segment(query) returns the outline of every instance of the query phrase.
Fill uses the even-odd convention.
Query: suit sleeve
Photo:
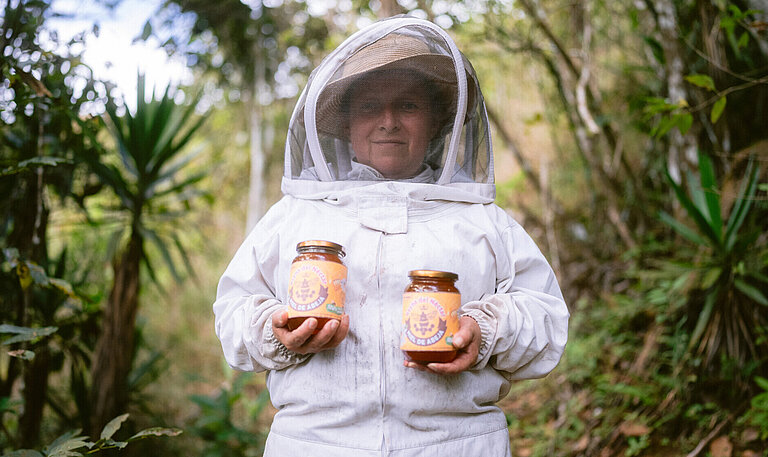
[[[497,265],[497,284],[495,293],[484,296],[479,300],[466,303],[463,307],[463,315],[468,315],[477,321],[481,329],[482,339],[479,356],[475,369],[481,369],[487,365],[501,372],[510,380],[538,378],[545,376],[559,363],[567,342],[569,312],[552,269],[534,242],[519,224],[513,221],[502,233],[503,252],[496,253]]]
[[[253,230],[239,248],[219,281],[216,300],[213,304],[215,331],[221,343],[225,358],[231,367],[243,371],[278,370],[303,361],[309,356],[293,353],[277,340],[272,331],[272,314],[284,307],[277,297],[276,290],[277,269],[280,264],[280,256],[289,254],[280,252],[279,234],[281,208],[278,204],[269,211]]]

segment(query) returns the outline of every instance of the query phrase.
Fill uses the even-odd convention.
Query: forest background
[[[190,84],[152,90],[139,75],[136,100],[123,100],[113,82],[97,79],[81,57],[88,37],[99,32],[99,24],[62,41],[49,23],[60,15],[47,0],[6,0],[0,20],[0,442],[2,455],[82,455],[95,452],[149,455],[260,456],[272,413],[262,374],[237,373],[225,366],[212,326],[216,281],[250,226],[279,195],[284,139],[292,107],[312,68],[350,33],[379,18],[404,13],[433,20],[451,33],[476,67],[486,99],[495,148],[497,200],[532,233],[555,269],[572,313],[569,343],[562,363],[545,379],[517,383],[503,402],[514,456],[768,456],[768,30],[768,1],[641,0],[618,2],[587,0],[446,1],[436,0],[242,1],[166,0],[135,35],[137,40],[156,44],[192,69]],[[113,9],[121,0],[104,0]]]

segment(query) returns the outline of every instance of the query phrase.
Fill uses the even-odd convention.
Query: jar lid
[[[340,256],[344,256],[345,254],[343,247],[339,244],[333,242],[322,240],[306,240],[308,241],[299,242],[296,247],[297,251],[302,248],[314,248],[318,247],[321,248],[325,248],[334,250],[338,252]]]
[[[442,271],[432,270],[413,270],[408,272],[408,276],[412,278],[415,277],[422,277],[438,279],[446,279],[454,281],[458,280],[458,275],[455,273]]]

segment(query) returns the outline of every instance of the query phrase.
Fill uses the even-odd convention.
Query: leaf
[[[741,34],[737,43],[737,47],[740,49],[746,48],[749,42],[749,36],[747,32],[746,31]]]
[[[45,166],[54,167],[63,163],[70,163],[72,162],[64,158],[52,157],[36,157],[19,162],[13,166],[8,167],[0,171],[0,177],[13,175],[30,169]]]
[[[23,360],[33,360],[33,359],[35,355],[33,351],[32,351],[20,349],[18,350],[10,351],[9,350],[8,355],[12,357],[17,357]]]
[[[175,428],[152,427],[141,431],[137,433],[128,439],[127,442],[131,442],[153,436],[177,436],[184,432],[183,430]]]
[[[726,105],[726,97],[722,96],[715,102],[712,108],[710,115],[710,121],[714,124],[718,121],[722,114]]]
[[[125,448],[128,444],[128,442],[122,441],[117,441],[110,439],[105,439],[103,448],[107,449],[112,448],[116,448],[121,449]]]
[[[711,77],[707,75],[697,74],[691,74],[684,77],[685,80],[696,86],[712,91],[716,90],[714,82]]]
[[[768,391],[768,379],[758,376],[757,375],[754,379],[758,386],[762,388],[763,390]]]
[[[698,343],[706,327],[708,326],[717,296],[717,288],[709,293],[706,297],[704,306],[699,314],[695,327],[688,345],[689,350]]]
[[[663,47],[659,41],[652,37],[648,36],[644,36],[643,39],[646,44],[651,48],[652,53],[654,57],[658,63],[664,65],[665,63],[665,56],[664,52]]]
[[[49,278],[49,285],[63,293],[65,295],[72,298],[76,298],[72,285],[66,281],[58,278]]]
[[[677,121],[674,115],[669,117],[662,117],[657,125],[652,129],[651,134],[653,137],[660,138],[664,136],[670,130],[677,125]]]
[[[128,413],[116,417],[106,424],[103,429],[100,435],[100,439],[107,439],[111,438],[114,434],[121,426],[124,421],[129,417]]]
[[[757,271],[751,271],[746,273],[748,277],[750,277],[766,284],[768,284],[768,276],[764,275],[761,273]]]
[[[755,167],[751,160],[747,168],[747,178],[742,182],[738,196],[734,203],[728,220],[726,224],[726,234],[724,239],[726,251],[730,251],[736,242],[738,231],[745,219],[752,205],[752,197],[754,196],[759,176],[759,167]]]
[[[764,306],[768,306],[768,300],[765,296],[760,290],[749,284],[740,279],[734,279],[734,286],[743,293],[750,298],[756,302]]]
[[[669,225],[682,236],[695,244],[702,246],[707,245],[707,241],[691,229],[677,220],[667,213],[662,211],[659,216],[661,220]]]
[[[78,436],[81,430],[77,429],[66,433],[60,436],[52,443],[44,449],[45,455],[49,457],[66,457],[83,455],[80,453],[73,452],[73,450],[85,447],[88,447],[88,442],[84,440],[87,438],[83,436]]]
[[[681,134],[686,134],[692,125],[693,120],[693,116],[689,113],[685,113],[676,116],[676,125]]]
[[[722,272],[722,268],[718,267],[714,267],[707,270],[702,276],[701,283],[700,287],[703,289],[707,289],[713,285],[720,276]]]
[[[666,171],[667,179],[674,191],[678,201],[686,211],[688,215],[696,224],[701,232],[712,242],[713,246],[720,246],[721,240],[712,229],[709,222],[697,207],[685,193],[680,185],[675,182],[667,169]]]
[[[708,218],[711,227],[720,240],[722,237],[722,220],[719,194],[717,193],[716,186],[717,186],[712,162],[710,158],[706,153],[699,151],[698,155],[700,175],[700,181],[706,204],[707,212],[709,216]]]
[[[166,243],[160,239],[158,235],[154,230],[142,230],[142,235],[156,246],[161,255],[175,280],[179,282],[181,281],[181,277],[178,272],[170,252],[167,247]]]
[[[151,21],[147,20],[143,28],[142,34],[141,35],[141,39],[145,41],[149,38],[152,33],[152,28]]]
[[[1,344],[7,345],[19,342],[28,341],[36,341],[57,332],[58,328],[53,326],[49,327],[35,328],[13,326],[15,325],[2,324],[4,325],[0,325],[0,333],[8,333],[17,335],[3,341]]]

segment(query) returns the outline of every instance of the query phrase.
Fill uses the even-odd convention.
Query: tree
[[[226,89],[238,91],[246,105],[247,125],[243,128],[248,131],[250,139],[250,175],[246,230],[250,229],[263,214],[266,208],[264,184],[269,160],[269,145],[265,144],[265,132],[273,131],[269,105],[281,96],[276,75],[281,74],[282,78],[290,78],[294,72],[310,72],[310,60],[296,54],[312,56],[324,48],[324,41],[329,35],[324,19],[308,15],[306,2],[285,1],[280,7],[269,7],[263,1],[251,4],[233,0],[212,3],[204,0],[168,0],[157,17],[169,17],[164,23],[152,25],[151,19],[144,29],[156,34],[169,52],[187,55],[191,63],[206,72],[215,75],[219,84]],[[194,15],[194,23],[190,30],[179,36],[178,24],[179,8],[181,13]],[[211,33],[215,40],[205,38]]]
[[[57,201],[80,202],[100,189],[98,185],[87,185],[87,173],[79,162],[80,153],[91,148],[86,137],[72,118],[97,101],[99,93],[105,93],[109,88],[87,76],[89,72],[81,63],[78,55],[71,55],[71,49],[83,43],[84,35],[77,36],[69,43],[60,43],[56,35],[45,27],[45,21],[53,14],[47,1],[18,1],[5,3],[0,30],[0,47],[5,53],[0,62],[0,193],[0,245],[3,249],[2,262],[15,265],[15,271],[7,276],[0,293],[0,313],[4,323],[23,328],[34,327],[60,328],[68,336],[56,335],[57,344],[49,345],[50,339],[34,339],[14,344],[13,349],[24,351],[34,349],[34,358],[11,357],[0,381],[0,398],[10,397],[18,380],[23,377],[24,406],[19,425],[19,443],[24,446],[34,445],[39,437],[44,407],[51,396],[48,382],[50,373],[61,369],[61,360],[71,347],[72,339],[88,339],[81,331],[89,318],[83,312],[67,322],[57,320],[56,312],[74,292],[60,278],[69,272],[64,271],[65,248],[57,259],[50,259],[48,234],[50,213]],[[83,83],[81,91],[75,91],[70,80]],[[96,128],[91,121],[84,121],[85,126]],[[64,51],[50,51],[61,46]],[[83,362],[78,354],[74,359]]]
[[[102,330],[96,345],[91,376],[92,421],[91,428],[96,433],[112,418],[125,410],[128,398],[126,381],[133,362],[135,323],[141,285],[141,264],[145,265],[150,278],[157,279],[148,247],[152,244],[174,275],[179,278],[169,246],[175,246],[182,259],[187,259],[179,236],[180,226],[174,225],[201,193],[197,188],[199,181],[205,177],[205,172],[187,174],[194,154],[186,154],[190,141],[205,119],[204,115],[195,119],[196,98],[185,106],[174,103],[175,94],[169,86],[161,98],[156,100],[154,91],[146,101],[144,76],[138,76],[136,113],[125,112],[121,115],[113,103],[109,103],[104,120],[114,142],[113,150],[102,157],[91,153],[86,159],[95,172],[114,193],[118,200],[118,210],[123,222],[115,234],[122,247],[113,262],[114,278],[104,312]]]

